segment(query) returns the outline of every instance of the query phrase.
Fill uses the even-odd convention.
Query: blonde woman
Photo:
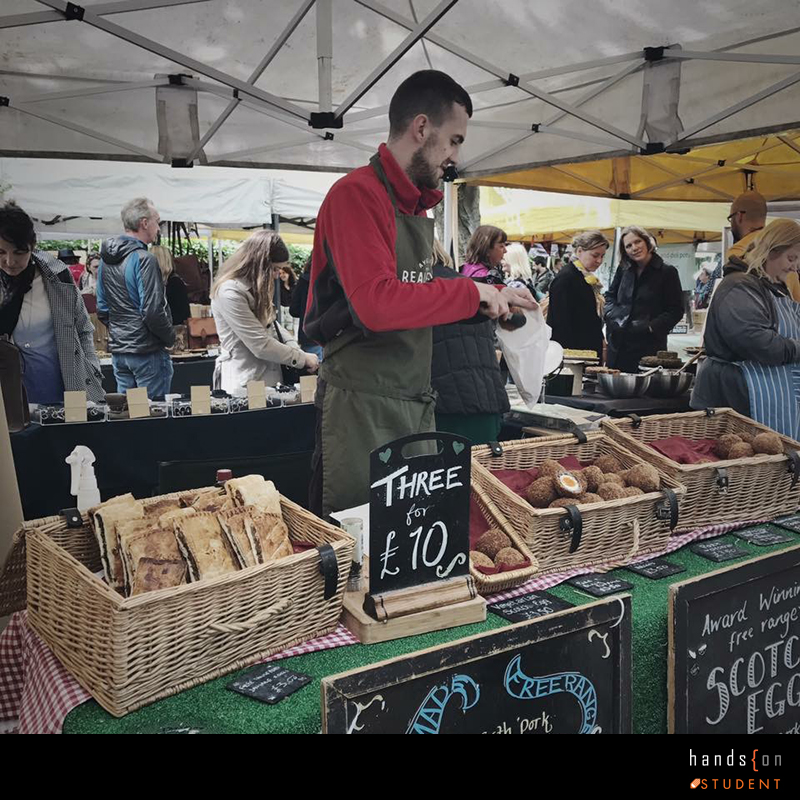
[[[225,262],[212,288],[211,304],[220,340],[220,350],[215,371],[215,385],[232,395],[245,396],[248,381],[265,381],[270,387],[282,382],[281,365],[316,371],[318,366],[318,356],[302,351],[295,340],[277,321],[273,300],[275,283],[279,270],[288,268],[289,258],[288,249],[279,235],[271,231],[258,231],[248,238],[232,257]]]
[[[550,285],[547,321],[552,330],[552,339],[567,349],[590,350],[602,355],[603,347],[602,317],[603,307],[602,284],[594,274],[601,265],[610,244],[600,231],[592,230],[576,235],[572,241],[573,257],[559,271]]]
[[[523,245],[519,243],[512,243],[507,245],[506,252],[503,262],[506,268],[507,277],[506,281],[506,285],[516,288],[526,288],[535,296],[535,289],[532,272],[528,255]]]
[[[792,438],[800,436],[800,411],[797,400],[800,389],[800,306],[790,298],[786,285],[787,277],[800,268],[800,224],[793,220],[779,218],[762,231],[742,258],[747,263],[747,272],[736,271],[727,275],[720,285],[709,308],[704,337],[707,358],[699,369],[691,400],[692,407],[699,409],[715,406],[728,406]]]
[[[150,249],[157,259],[164,283],[166,298],[171,314],[173,325],[183,325],[190,316],[190,306],[187,288],[185,282],[174,272],[174,262],[171,252],[166,248],[160,245],[152,245]]]

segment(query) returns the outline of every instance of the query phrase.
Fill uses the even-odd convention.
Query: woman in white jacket
[[[317,355],[303,352],[291,335],[277,323],[273,300],[275,280],[281,268],[290,268],[288,249],[279,235],[271,231],[262,230],[255,233],[224,263],[212,289],[212,310],[220,340],[220,350],[215,371],[215,385],[232,395],[246,396],[248,381],[263,381],[271,387],[281,383],[281,364],[314,372],[318,367]]]

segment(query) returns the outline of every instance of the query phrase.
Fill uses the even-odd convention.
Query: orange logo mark
[[[700,785],[701,781],[701,779],[694,779],[690,785],[690,788],[695,789]]]

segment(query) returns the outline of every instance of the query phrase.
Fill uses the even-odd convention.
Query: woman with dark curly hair
[[[102,375],[93,342],[94,331],[81,296],[66,265],[44,252],[36,250],[36,236],[32,219],[12,201],[0,206],[0,337],[5,337],[19,348],[24,366],[23,381],[29,402],[43,404],[63,402],[65,391],[85,391],[90,400],[103,401],[105,396],[102,386]]]

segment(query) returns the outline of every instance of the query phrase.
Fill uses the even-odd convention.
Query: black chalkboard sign
[[[573,604],[546,592],[533,592],[489,605],[489,610],[493,613],[515,623],[534,619],[573,607]]]
[[[588,574],[569,579],[567,583],[585,592],[594,596],[601,597],[628,590],[633,588],[633,585],[626,581],[600,574]]]
[[[800,533],[800,514],[795,514],[790,516],[780,518],[775,520],[773,524],[797,533]]]
[[[797,540],[796,538],[783,532],[770,529],[761,525],[760,527],[742,530],[734,533],[736,537],[751,544],[759,546],[770,546]]]
[[[722,562],[739,558],[750,554],[747,550],[729,541],[718,539],[705,541],[690,545],[689,549],[695,554],[714,562]]]
[[[433,433],[408,436],[389,443],[373,451],[370,456],[370,594],[374,595],[469,574],[469,516],[471,448],[469,439],[451,434]],[[430,453],[421,455],[408,455],[413,450]]]
[[[530,622],[515,625],[322,680],[323,732],[337,733],[630,733],[631,623],[630,596],[624,595]]]
[[[270,704],[276,704],[312,681],[310,676],[283,668],[278,663],[266,663],[258,666],[244,673],[227,685],[228,689]]]
[[[681,565],[668,562],[662,559],[651,559],[651,560],[640,562],[636,564],[627,565],[625,569],[653,580],[659,580],[685,571],[685,567]]]
[[[670,732],[723,734],[782,733],[796,731],[800,722],[800,673],[800,546],[763,556],[671,587],[669,631],[670,669],[669,682]]]

